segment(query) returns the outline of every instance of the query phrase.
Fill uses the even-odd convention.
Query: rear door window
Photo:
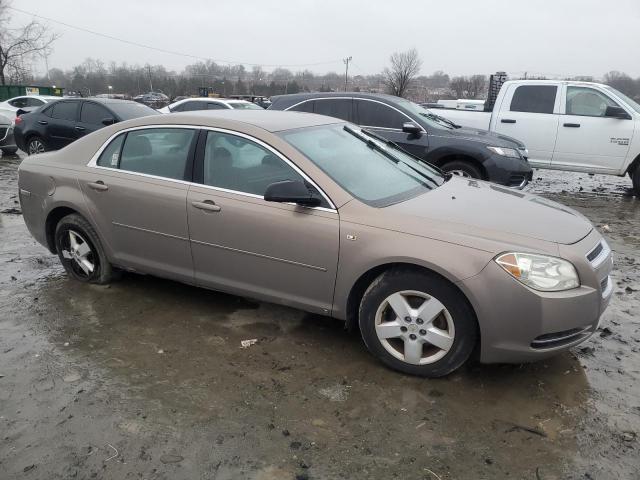
[[[317,99],[315,102],[315,106],[314,113],[318,114],[325,115],[347,121],[352,121],[352,99]]]
[[[406,116],[387,105],[377,102],[359,99],[356,102],[358,117],[358,124],[364,126],[393,129],[401,129],[404,122],[411,121]]]
[[[78,102],[58,101],[52,107],[49,111],[50,116],[56,119],[72,121],[76,121],[77,119]]]
[[[549,85],[522,85],[517,87],[511,100],[510,111],[521,112],[552,114],[554,109],[557,91],[557,86]]]
[[[314,113],[314,107],[315,101],[305,101],[305,102],[298,104],[288,110],[293,111],[298,111],[310,113]]]
[[[187,101],[189,102],[185,102],[182,106],[182,108],[180,111],[186,112],[187,111],[196,111],[203,110],[207,109],[207,105],[205,102],[195,101]]]
[[[126,134],[121,134],[113,140],[111,142],[103,151],[98,159],[97,164],[99,166],[111,168],[118,168],[120,157],[121,148]]]
[[[210,102],[208,103],[207,104],[207,109],[210,110],[214,110],[227,109],[225,106],[219,103],[215,102]]]
[[[190,149],[196,130],[175,128],[155,128],[130,131],[127,135],[119,158],[119,169],[173,179],[184,180]],[[105,162],[113,162],[113,151],[111,157],[106,158]]]
[[[84,102],[81,109],[80,122],[89,124],[98,125],[102,125],[104,120],[108,118],[113,118],[113,115],[105,108],[95,103],[91,102]]]

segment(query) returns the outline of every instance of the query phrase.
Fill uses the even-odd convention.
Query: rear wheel
[[[37,136],[33,136],[28,140],[27,145],[27,151],[28,155],[32,155],[46,152],[48,150],[47,146],[45,142],[41,137]]]
[[[405,373],[427,377],[439,377],[449,374],[466,362],[475,347],[477,336],[477,323],[473,312],[463,296],[453,285],[435,274],[406,269],[395,269],[384,273],[373,282],[364,294],[359,310],[359,323],[364,341],[371,353],[388,366]]]
[[[441,168],[446,172],[451,173],[454,175],[467,178],[479,179],[483,178],[482,174],[479,168],[471,162],[462,160],[456,160],[445,163]]]
[[[75,279],[87,283],[107,284],[112,280],[112,267],[108,261],[95,230],[83,217],[77,214],[70,214],[61,219],[56,227],[55,236],[55,245],[61,262],[68,274]]]
[[[640,164],[636,165],[635,169],[631,175],[634,190],[637,197],[640,197]]]

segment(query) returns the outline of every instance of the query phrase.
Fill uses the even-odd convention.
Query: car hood
[[[524,149],[525,145],[521,142],[511,137],[505,135],[499,134],[485,130],[463,127],[460,128],[444,130],[444,134],[442,131],[438,131],[438,136],[445,136],[455,138],[462,138],[483,143],[489,146],[493,146]]]
[[[459,243],[478,248],[485,240],[492,244],[496,242],[514,244],[536,248],[543,242],[550,242],[554,244],[573,244],[588,235],[594,227],[585,217],[568,207],[538,196],[517,191],[486,182],[453,177],[440,187],[406,201],[384,208],[384,217],[394,230]],[[484,247],[490,250],[496,247]]]

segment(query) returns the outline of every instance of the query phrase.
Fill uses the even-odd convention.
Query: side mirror
[[[105,117],[102,121],[102,124],[106,126],[111,125],[117,122],[116,121],[114,118],[110,117],[106,118]]]
[[[422,133],[422,129],[416,124],[412,122],[404,122],[402,128],[402,132],[412,134],[416,135],[420,135]]]
[[[318,197],[314,196],[307,186],[301,181],[286,180],[279,182],[273,183],[267,187],[264,196],[264,200],[273,202],[286,203],[295,203],[300,205],[312,207],[320,205],[321,201]]]
[[[631,116],[626,112],[626,110],[621,107],[617,106],[607,106],[605,112],[604,116],[607,117],[622,119],[630,120]]]

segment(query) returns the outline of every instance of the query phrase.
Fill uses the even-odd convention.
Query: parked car
[[[241,109],[248,109],[261,110],[261,107],[245,100],[218,98],[201,97],[199,98],[189,98],[177,101],[157,111],[164,113],[185,112],[189,111],[208,110]]]
[[[156,92],[152,91],[132,97],[134,101],[144,104],[155,109],[158,109],[164,107],[169,104],[170,100],[169,97],[162,92]]]
[[[17,151],[17,147],[15,143],[13,131],[13,120],[4,115],[0,115],[0,148],[3,156],[14,155]]]
[[[107,127],[60,150],[24,159],[19,169],[19,193],[24,219],[33,237],[58,255],[69,276],[84,283],[108,283],[116,269],[152,274],[195,285],[295,307],[344,320],[350,328],[358,325],[369,350],[386,365],[409,374],[440,377],[463,365],[477,345],[483,362],[519,362],[544,358],[582,342],[594,333],[613,292],[611,252],[605,240],[581,214],[549,200],[489,183],[446,175],[364,129],[326,116],[288,112],[227,110],[144,117]]]
[[[150,115],[158,115],[157,111],[145,105],[131,101],[110,99],[88,98],[86,99],[65,99],[57,101],[16,117],[15,122],[14,133],[17,146],[30,155],[51,150],[57,150],[78,139],[107,125],[134,118]]]
[[[59,100],[63,97],[56,96],[26,95],[12,98],[2,102],[0,102],[0,114],[13,119],[16,115],[17,109],[39,107],[50,102]]]
[[[602,84],[586,82],[539,80],[506,81],[500,89],[492,112],[439,109],[437,113],[458,124],[511,136],[525,143],[529,150],[529,161],[534,167],[561,170],[622,176],[628,174],[632,179],[636,194],[640,196],[640,136],[636,134],[640,129],[640,104],[613,88]]]
[[[265,109],[266,109],[272,104],[269,98],[264,96],[258,95],[254,95],[248,94],[242,95],[230,95],[230,99],[240,99],[248,101],[253,103]]]
[[[307,93],[272,97],[271,110],[289,110],[323,114],[358,124],[397,144],[411,154],[438,167],[447,172],[465,177],[487,180],[511,187],[523,188],[532,179],[532,169],[528,163],[525,145],[507,136],[491,134],[485,131],[463,128],[438,116],[414,103],[398,97],[379,94],[355,93]]]

